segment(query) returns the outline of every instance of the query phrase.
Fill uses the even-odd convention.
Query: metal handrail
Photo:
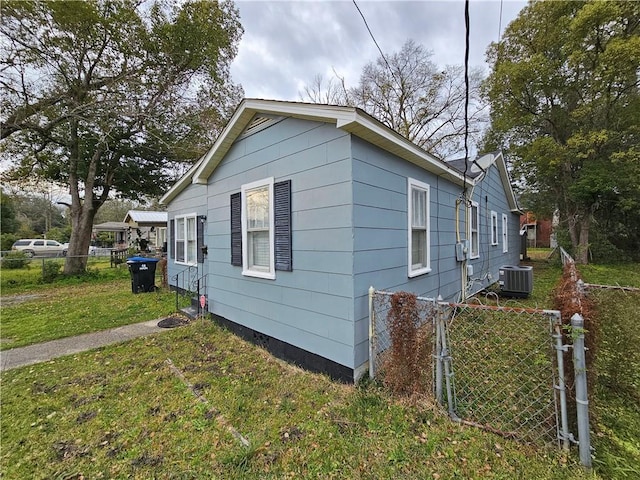
[[[171,278],[175,280],[176,296],[176,311],[179,311],[179,300],[180,290],[187,291],[191,291],[191,288],[185,288],[185,286],[191,287],[192,283],[190,281],[187,286],[187,282],[184,281],[187,274],[189,279],[191,278],[193,270],[195,270],[197,275],[197,266],[188,266],[185,268],[171,277]],[[182,277],[182,287],[180,284],[180,277]]]

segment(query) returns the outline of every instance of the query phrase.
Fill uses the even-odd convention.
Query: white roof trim
[[[512,186],[510,177],[503,154],[500,151],[493,154],[494,156],[493,160],[487,164],[487,168],[491,165],[495,164],[498,169],[503,186],[511,212],[522,214],[523,213],[518,205]],[[476,183],[481,183],[483,175],[476,178]]]
[[[245,99],[240,105],[225,129],[201,162],[199,167],[193,175],[192,183],[206,184],[209,177],[234,143],[257,113],[279,115],[329,123],[335,123],[336,127],[344,130],[424,168],[440,175],[445,175],[460,185],[465,181],[461,175],[442,161],[431,155],[364,112],[354,107],[337,106],[254,99]]]
[[[465,183],[473,186],[473,179],[464,177],[464,175],[403,137],[360,109],[353,107],[325,105],[283,101],[255,99],[244,99],[212,147],[160,200],[160,204],[167,204],[191,183],[206,185],[210,176],[224,158],[236,140],[241,136],[256,114],[284,116],[335,124],[337,128],[341,129],[437,175],[442,176],[461,186]],[[519,211],[502,154],[498,153],[494,159],[497,163],[512,211]]]

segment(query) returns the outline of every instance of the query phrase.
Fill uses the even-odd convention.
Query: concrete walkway
[[[59,357],[82,352],[163,331],[169,330],[156,326],[161,319],[157,319],[144,322],[122,326],[107,330],[79,335],[27,346],[0,351],[0,371],[3,371],[23,366],[44,362]]]

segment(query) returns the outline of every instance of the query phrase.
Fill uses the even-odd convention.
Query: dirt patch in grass
[[[43,297],[43,295],[35,294],[26,294],[22,295],[19,295],[0,297],[0,304],[3,306],[10,306],[19,304],[35,300],[39,298]]]
[[[157,326],[161,328],[173,328],[183,326],[189,324],[189,319],[179,316],[170,316],[163,319],[158,322]]]

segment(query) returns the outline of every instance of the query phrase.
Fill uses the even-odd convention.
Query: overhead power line
[[[352,0],[354,5],[358,11],[371,37],[373,41],[381,55],[391,74],[393,75],[393,71],[383,52],[380,47],[373,34],[367,22],[365,17],[357,4],[355,0]]]

